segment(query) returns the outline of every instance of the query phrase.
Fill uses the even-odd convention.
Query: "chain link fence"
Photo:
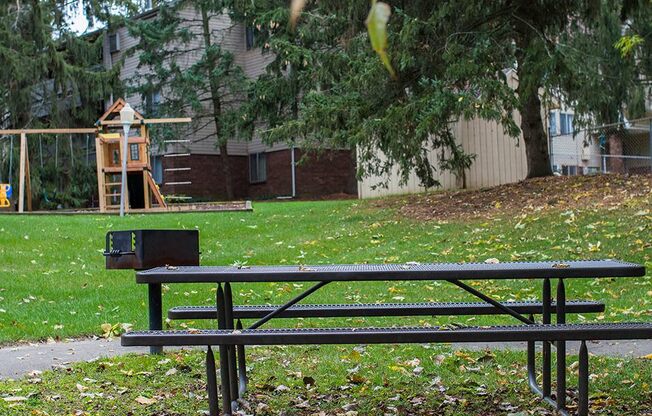
[[[572,115],[557,114],[557,120],[551,118],[549,140],[551,159],[554,172],[559,175],[582,175],[602,173],[621,173],[625,174],[652,173],[652,118],[648,118],[572,131]]]

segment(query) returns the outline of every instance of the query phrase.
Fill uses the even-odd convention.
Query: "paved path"
[[[588,354],[618,357],[636,358],[652,354],[652,340],[628,340],[626,341],[591,341],[587,342]],[[453,348],[458,349],[485,350],[483,349],[509,349],[526,350],[527,343],[506,343],[505,344],[489,343],[453,344]],[[571,354],[578,354],[580,342],[567,342],[567,351]]]
[[[137,352],[144,353],[148,352],[148,348],[131,347],[127,348],[121,347],[118,339],[111,340],[99,339],[87,339],[63,342],[30,344],[0,348],[0,378],[18,378],[35,370],[42,371],[64,367],[74,362],[87,361],[103,357],[108,357]],[[588,346],[590,354],[634,358],[652,354],[652,340],[639,341],[620,341],[590,342]],[[487,343],[475,343],[471,344],[453,344],[454,349],[525,349],[526,343],[509,343],[505,344]],[[579,343],[569,343],[569,353],[577,353]]]
[[[9,346],[0,348],[0,378],[18,378],[35,370],[42,371],[64,367],[74,362],[87,361],[99,358],[125,354],[131,352],[147,352],[148,348],[121,347],[119,339],[108,340],[102,339],[85,339],[51,343],[33,343],[16,346]]]

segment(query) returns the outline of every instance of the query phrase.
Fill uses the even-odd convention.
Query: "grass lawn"
[[[484,218],[425,222],[409,219],[372,202],[348,201],[255,203],[253,213],[212,213],[127,216],[123,219],[113,216],[0,216],[0,343],[101,334],[101,324],[130,323],[136,328],[146,328],[146,287],[135,284],[133,271],[105,271],[102,255],[105,231],[138,228],[199,228],[203,265],[258,264],[383,263],[454,261],[578,259],[617,258],[652,265],[652,215],[649,195],[606,207],[579,204],[561,209],[510,210]],[[315,412],[316,403],[330,403],[344,413],[342,406],[353,399],[360,414],[378,414],[377,409],[394,407],[421,414],[445,400],[440,414],[520,414],[502,403],[512,403],[520,410],[530,399],[524,383],[513,382],[525,378],[523,353],[501,353],[475,361],[483,355],[457,356],[445,347],[367,347],[364,362],[351,362],[352,347],[256,349],[252,358],[254,381],[250,401],[264,415],[266,402],[272,413],[291,404],[299,414]],[[87,363],[66,372],[47,373],[34,385],[28,381],[0,383],[0,396],[30,396],[15,409],[36,408],[54,414],[83,410],[103,414],[159,414],[156,409],[167,409],[165,414],[193,414],[206,407],[203,401],[201,352],[167,357],[190,365],[178,368],[182,377],[163,376],[169,367],[157,363],[162,357],[129,357],[106,361],[112,364]],[[602,300],[608,305],[606,314],[573,318],[579,320],[652,320],[652,281],[649,275],[642,279],[569,280],[567,297]],[[436,282],[331,284],[308,298],[308,302],[366,302],[451,301],[471,299],[457,288]],[[601,359],[595,361],[597,374],[609,374],[594,381],[595,391],[604,391],[623,407],[638,397],[641,406],[631,413],[604,400],[613,414],[640,414],[652,407],[648,385],[652,369],[647,360],[622,361]],[[307,285],[299,282],[283,284],[239,284],[234,286],[235,302],[246,304],[275,303],[287,300]],[[212,303],[215,293],[210,285],[170,285],[164,293],[164,307]],[[540,288],[533,282],[480,282],[475,285],[503,301],[537,298]],[[502,318],[466,318],[400,319],[400,324],[427,322],[481,324],[512,321]],[[321,320],[278,321],[276,325],[316,326],[348,323]],[[140,393],[157,401],[145,406],[134,401]],[[308,390],[303,384],[303,375],[316,379],[316,386]],[[354,325],[381,323],[376,319],[354,319]],[[413,358],[418,358],[424,370],[414,375]],[[214,325],[210,322],[187,322],[188,326]],[[290,390],[270,391],[283,383]],[[0,415],[9,404],[0,400]],[[141,371],[152,371],[152,376],[136,375]],[[356,368],[360,378],[347,371]],[[83,382],[84,376],[97,382]]]
[[[517,416],[553,414],[529,392],[524,365],[524,354],[519,352],[475,352],[451,351],[447,346],[407,345],[403,346],[355,346],[290,348],[276,347],[256,348],[249,356],[251,383],[243,405],[245,414],[268,415],[420,415],[506,415]],[[13,401],[0,400],[0,414],[8,416],[37,415],[199,415],[207,410],[202,351],[181,351],[158,356],[128,356],[76,365],[66,371],[60,370],[37,374],[20,381],[0,381],[0,395]],[[623,361],[601,357],[591,357],[592,386],[591,405],[592,414],[652,416],[652,396],[649,383],[652,378],[652,366],[643,359]],[[576,363],[571,357],[568,386],[572,396],[576,391]],[[568,407],[573,410],[575,403],[571,400]]]

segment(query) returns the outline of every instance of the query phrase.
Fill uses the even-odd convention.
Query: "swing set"
[[[127,209],[146,211],[155,209],[165,211],[169,207],[151,175],[149,124],[188,123],[193,121],[189,118],[170,118],[146,119],[137,112],[131,125],[135,135],[129,134],[127,155],[122,152],[124,136],[122,129],[123,123],[119,118],[119,112],[127,103],[122,99],[118,99],[96,123],[94,128],[60,128],[0,130],[0,135],[11,136],[10,165],[10,184],[13,166],[13,136],[20,136],[18,202],[18,213],[32,212],[32,199],[28,139],[39,137],[40,160],[42,165],[42,135],[55,135],[55,139],[59,140],[66,135],[70,138],[71,154],[71,163],[75,164],[72,140],[72,134],[95,135],[96,161],[100,212],[109,212],[117,210],[119,206],[116,202],[121,197],[119,187],[123,173],[119,166],[123,157],[127,158]],[[0,185],[0,208],[9,206],[12,192],[11,185]],[[87,162],[89,156],[87,138]],[[58,159],[58,151],[55,155]]]
[[[20,130],[0,130],[4,133],[15,133],[20,136],[23,132],[26,134],[28,139],[34,140],[33,134],[38,136],[38,156],[35,161],[40,162],[40,167],[42,170],[48,161],[52,161],[57,168],[59,167],[60,155],[61,152],[59,144],[64,137],[68,137],[70,149],[70,167],[74,168],[77,163],[85,163],[80,161],[76,161],[74,148],[78,145],[73,145],[73,137],[82,139],[85,138],[86,145],[85,150],[86,153],[85,162],[86,167],[90,164],[90,155],[92,143],[91,138],[95,129],[24,129]],[[6,184],[3,183],[2,173],[0,171],[0,198],[2,195],[2,188],[5,184],[8,190],[5,194],[5,200],[0,199],[0,208],[7,208],[11,206],[10,200],[12,195],[12,190],[11,188],[14,164],[14,136],[11,134],[5,134],[0,139],[9,139],[8,152],[8,175]],[[43,146],[44,136],[49,136],[54,135],[54,153],[46,149],[45,163],[44,160],[44,150]],[[43,187],[42,192],[42,200],[47,203],[51,202],[48,196],[48,193]],[[30,166],[29,156],[28,154],[25,163],[26,174],[28,174]],[[31,180],[26,176],[25,180],[26,187],[31,189]],[[62,131],[70,132],[66,135],[57,137],[54,133]],[[84,134],[79,136],[78,131],[88,131]],[[27,195],[29,205],[29,199],[32,195]],[[0,153],[0,157],[4,156]]]
[[[23,213],[27,207],[27,211],[32,211],[31,181],[30,176],[30,170],[28,138],[39,137],[44,134],[58,135],[87,134],[96,134],[97,129],[93,128],[57,128],[53,129],[20,129],[0,130],[0,135],[19,136],[20,140],[19,173],[18,198],[18,212]],[[10,172],[12,172],[12,164],[13,152],[10,152]],[[61,136],[56,136],[56,140],[60,140]],[[13,146],[13,137],[12,139],[12,148]]]

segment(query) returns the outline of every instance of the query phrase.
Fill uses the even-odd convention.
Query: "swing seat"
[[[9,199],[12,195],[12,189],[11,185],[7,184],[0,184],[0,208],[6,208],[11,206]]]

